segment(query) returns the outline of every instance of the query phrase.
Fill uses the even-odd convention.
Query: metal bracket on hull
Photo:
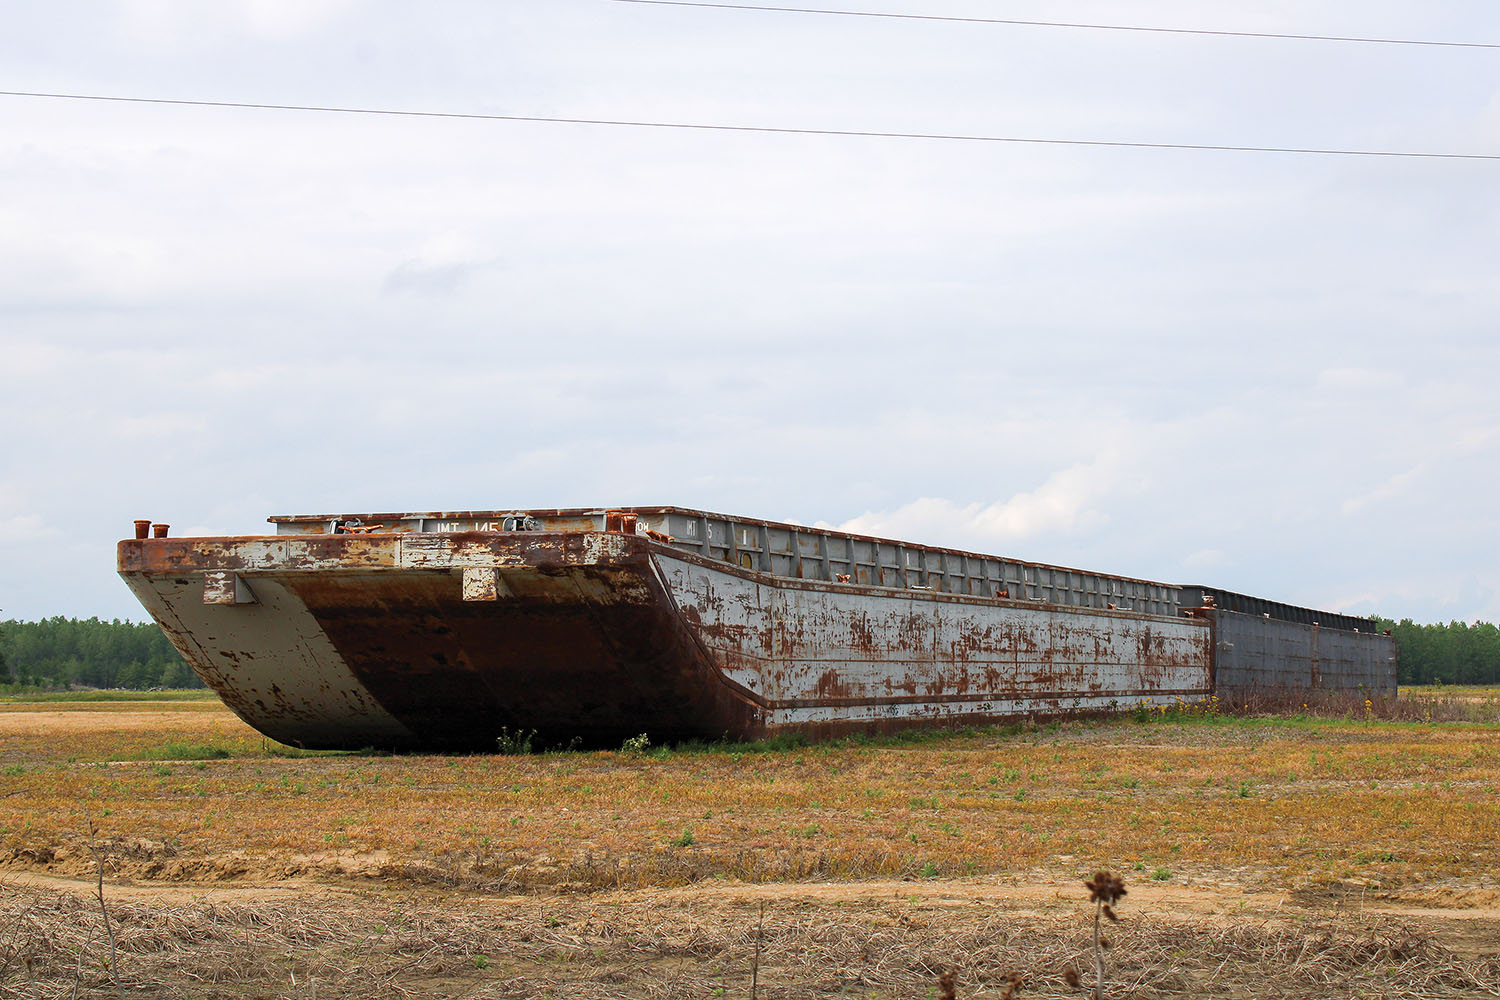
[[[463,568],[462,585],[462,598],[464,602],[495,601],[503,597],[512,596],[512,592],[501,577],[497,568],[468,566]]]
[[[211,605],[241,605],[258,603],[258,599],[246,581],[238,574],[232,571],[217,570],[203,572],[203,603]]]

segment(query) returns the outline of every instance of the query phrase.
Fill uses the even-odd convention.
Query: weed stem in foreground
[[[122,1000],[124,996],[118,972],[116,941],[105,902],[103,890],[104,872],[103,854],[96,842],[96,829],[90,817],[88,847],[95,860],[97,868],[97,894],[103,923],[110,949],[109,970],[117,997]]]
[[[1101,918],[1106,917],[1112,921],[1118,920],[1111,905],[1127,894],[1123,878],[1102,870],[1096,872],[1093,878],[1083,883],[1090,891],[1090,900],[1096,904],[1093,931],[1093,948],[1095,972],[1094,1000],[1103,1000],[1104,964],[1104,944],[1101,931]]]
[[[765,904],[762,899],[759,906],[759,917],[756,934],[754,957],[752,967],[751,1000],[758,1000],[758,976],[761,954]]]

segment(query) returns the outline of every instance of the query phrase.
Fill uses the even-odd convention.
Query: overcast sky
[[[743,133],[0,98],[0,617],[145,616],[114,573],[114,544],[139,516],[172,523],[174,534],[256,534],[268,514],[663,503],[812,523],[1170,582],[1202,583],[1326,609],[1429,620],[1500,618],[1500,161],[1378,158]],[[1500,50],[1175,35],[557,0],[359,4],[334,0],[55,0],[7,6],[0,38],[0,90],[551,117],[1092,140],[1500,154]],[[1237,5],[1141,0],[850,0],[847,10],[1500,43],[1500,6],[1488,0],[1273,0]]]

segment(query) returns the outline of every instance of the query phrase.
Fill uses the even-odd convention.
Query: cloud
[[[289,39],[308,34],[336,19],[352,6],[352,0],[218,0],[208,5],[189,0],[129,0],[120,7],[125,27],[137,38],[161,44],[188,41],[194,33],[215,35],[247,32],[254,37],[269,39]]]
[[[1181,559],[1181,566],[1186,569],[1209,569],[1221,567],[1230,562],[1229,557],[1223,550],[1216,548],[1209,548],[1193,552]]]
[[[207,421],[203,415],[194,413],[166,412],[118,418],[109,422],[108,431],[111,436],[129,441],[143,440],[180,441],[200,435],[207,429]]]
[[[62,537],[63,533],[60,529],[47,524],[41,516],[36,514],[23,514],[0,519],[0,546],[10,546],[27,545]]]
[[[269,38],[283,38],[306,34],[335,20],[353,7],[353,0],[240,0],[239,4],[229,4],[225,6],[237,7],[245,23],[257,34]]]
[[[1315,382],[1319,391],[1368,392],[1387,392],[1401,385],[1401,377],[1394,372],[1364,368],[1328,368],[1319,372]]]
[[[1423,462],[1392,476],[1372,491],[1345,500],[1341,507],[1342,512],[1347,515],[1355,513],[1369,506],[1400,495],[1409,491],[1421,478],[1426,471],[1427,465]]]
[[[51,375],[65,369],[79,360],[79,352],[55,345],[27,341],[16,338],[7,341],[4,348],[5,358],[4,372],[0,372],[0,384],[10,381],[18,383],[23,379],[29,380]]]
[[[1331,610],[1360,614],[1373,613],[1399,620],[1407,616],[1418,622],[1438,622],[1483,620],[1493,622],[1500,621],[1500,573],[1486,571],[1456,575],[1424,573],[1419,579],[1394,584],[1389,580],[1379,580],[1370,590],[1350,589],[1325,602]]]
[[[1462,455],[1489,450],[1496,442],[1500,442],[1500,426],[1469,427],[1460,431],[1454,443],[1455,452]]]
[[[1371,614],[1380,613],[1381,607],[1381,595],[1375,592],[1367,592],[1358,594],[1341,596],[1325,603],[1328,610],[1346,614]]]
[[[433,263],[416,259],[410,259],[403,262],[390,272],[384,283],[385,290],[396,292],[413,292],[432,295],[453,292],[466,282],[474,270],[473,265],[465,263]]]
[[[1109,503],[1121,490],[1137,491],[1141,484],[1128,481],[1119,454],[1113,453],[1056,472],[1034,490],[1018,493],[1003,502],[961,504],[940,497],[922,497],[891,511],[866,513],[838,525],[840,530],[904,539],[980,539],[986,542],[1012,543],[1051,535],[1069,535],[1094,531],[1110,522]]]

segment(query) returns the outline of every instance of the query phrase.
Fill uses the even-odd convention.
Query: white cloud
[[[60,529],[47,523],[40,514],[21,514],[0,519],[0,546],[28,546],[62,537],[63,533]]]
[[[236,31],[247,32],[254,37],[277,40],[292,39],[324,26],[353,7],[353,0],[218,0],[208,5],[192,0],[127,0],[120,5],[124,23],[134,38],[159,44],[185,42],[196,34],[201,41],[204,34]]]
[[[178,441],[202,434],[206,430],[204,415],[192,413],[163,412],[133,416],[128,416],[110,421],[106,430],[111,436],[128,441]]]
[[[1229,557],[1223,550],[1216,548],[1198,550],[1190,553],[1181,560],[1181,565],[1184,569],[1196,571],[1206,569],[1214,569],[1226,565],[1229,561]]]
[[[1325,609],[1347,614],[1379,614],[1382,608],[1381,595],[1375,592],[1367,592],[1351,595],[1344,595],[1328,602]]]
[[[31,380],[46,376],[54,376],[68,372],[67,366],[79,360],[78,352],[58,345],[41,343],[17,337],[6,339],[3,343],[5,365],[0,370],[0,383],[11,382],[19,384],[23,380]]]
[[[286,38],[306,34],[312,30],[326,25],[358,7],[353,0],[240,0],[227,6],[239,8],[246,24],[258,35],[269,38]]]
[[[1408,469],[1392,476],[1371,491],[1345,500],[1341,506],[1342,512],[1347,515],[1355,513],[1372,504],[1376,504],[1408,492],[1421,478],[1427,471],[1427,463],[1420,463]]]
[[[1491,426],[1469,427],[1460,431],[1454,445],[1454,449],[1457,453],[1466,455],[1494,449],[1500,442],[1500,426]]]
[[[1117,503],[1122,493],[1141,489],[1141,483],[1129,481],[1119,455],[1113,453],[1056,472],[1034,490],[1018,493],[1001,502],[958,504],[945,498],[922,497],[891,511],[866,513],[839,524],[841,530],[902,539],[975,539],[990,543],[1010,543],[1042,537],[1095,531],[1110,522],[1112,505]]]
[[[476,263],[463,261],[444,262],[421,258],[411,258],[403,261],[390,272],[384,283],[385,289],[395,292],[408,292],[431,295],[451,293],[467,282],[476,271]]]
[[[1359,392],[1387,392],[1399,386],[1401,381],[1400,376],[1395,372],[1365,368],[1329,368],[1319,372],[1317,378],[1317,388],[1322,391]]]

